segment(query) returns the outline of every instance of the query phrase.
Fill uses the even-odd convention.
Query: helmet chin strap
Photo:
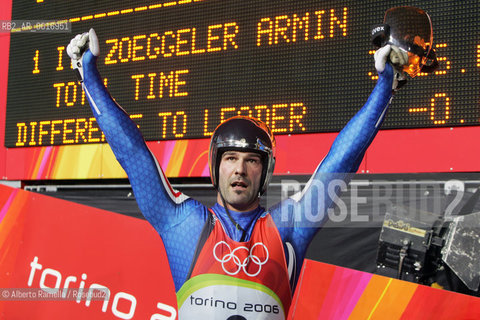
[[[235,225],[236,229],[242,232],[242,237],[241,235],[240,242],[246,241],[245,240],[246,234],[246,230],[239,224],[235,221],[235,220],[231,215],[228,208],[225,200],[223,196],[220,191],[218,191],[222,200],[223,205],[225,209],[227,215],[231,222]]]

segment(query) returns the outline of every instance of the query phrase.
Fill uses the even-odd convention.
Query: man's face
[[[260,182],[262,171],[262,163],[260,154],[249,152],[227,151],[222,154],[219,170],[219,189],[226,202],[227,207],[236,211],[249,211],[254,209],[258,206],[259,200],[258,194],[260,186]],[[217,194],[217,200],[219,204],[223,204],[219,194]]]

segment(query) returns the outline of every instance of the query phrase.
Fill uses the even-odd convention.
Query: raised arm
[[[183,219],[188,210],[182,210],[183,204],[187,197],[181,193],[173,190],[158,163],[147,147],[142,135],[136,124],[132,121],[128,115],[113,99],[104,85],[96,65],[96,60],[100,53],[98,40],[93,28],[88,32],[73,38],[66,50],[72,59],[72,64],[82,84],[93,113],[97,121],[117,159],[127,173],[135,195],[139,208],[148,221],[161,233]]]
[[[292,244],[297,256],[297,263],[301,263],[307,248],[315,233],[321,228],[328,218],[328,213],[334,205],[334,201],[342,189],[345,189],[352,175],[358,168],[368,147],[378,131],[391,100],[396,81],[393,74],[398,74],[386,60],[390,52],[390,45],[378,50],[375,59],[375,65],[379,75],[377,83],[366,103],[347,124],[338,135],[333,143],[329,152],[320,164],[307,184],[302,191],[283,201],[270,209],[273,219],[278,227],[283,240]]]

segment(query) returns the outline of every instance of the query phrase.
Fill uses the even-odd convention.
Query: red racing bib
[[[246,242],[235,242],[226,234],[220,221],[215,218],[215,224],[202,249],[195,264],[190,278],[177,293],[179,319],[285,319],[291,300],[291,293],[283,245],[278,230],[269,213],[256,222],[250,240]]]

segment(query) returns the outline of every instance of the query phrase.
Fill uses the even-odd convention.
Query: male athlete
[[[179,314],[182,319],[285,319],[291,302],[292,293],[309,243],[326,220],[327,210],[334,203],[328,185],[340,178],[348,184],[345,173],[356,172],[367,148],[379,129],[397,83],[397,78],[404,73],[393,68],[387,59],[391,52],[396,52],[399,66],[408,62],[407,53],[387,45],[378,50],[375,56],[375,66],[380,78],[367,102],[339,134],[329,151],[302,192],[266,210],[259,205],[260,195],[265,192],[273,172],[275,163],[275,141],[268,127],[256,118],[238,116],[227,120],[218,126],[211,139],[209,161],[211,180],[218,193],[216,205],[209,208],[177,191],[173,190],[158,163],[149,150],[137,126],[112,98],[105,87],[96,67],[96,60],[100,53],[98,39],[93,29],[75,37],[66,48],[75,70],[81,80],[92,110],[116,157],[128,175],[140,210],[160,235],[164,243],[177,293]],[[338,185],[333,192],[338,193]]]

